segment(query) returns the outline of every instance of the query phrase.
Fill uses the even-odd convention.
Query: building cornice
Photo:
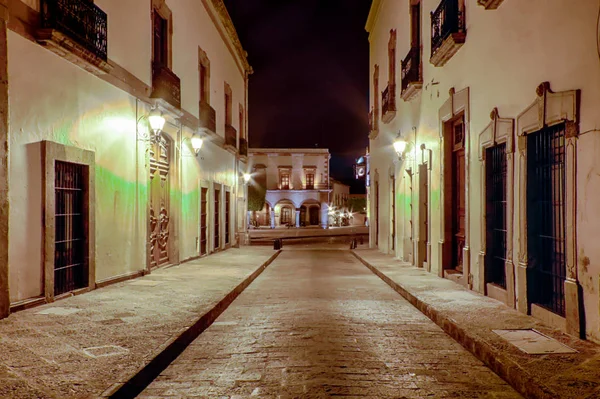
[[[329,150],[320,148],[249,148],[248,151],[249,155],[273,154],[276,155],[284,153],[295,154],[320,154],[324,155],[329,154]]]
[[[374,25],[378,17],[382,2],[382,0],[373,0],[367,20],[366,24],[365,29],[370,35],[371,33]]]
[[[223,0],[208,0],[215,10],[224,29],[226,35],[231,42],[242,64],[244,71],[248,74],[252,74],[253,71],[247,59],[247,52],[244,50],[232,20],[227,10]]]

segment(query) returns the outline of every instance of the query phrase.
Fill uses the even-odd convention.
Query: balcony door
[[[154,63],[161,66],[168,67],[168,21],[164,18],[155,10],[153,14],[153,29],[154,33],[153,38],[153,53]]]
[[[171,141],[162,134],[158,143],[152,143],[150,147],[150,171],[149,184],[150,190],[149,194],[150,210],[149,218],[150,220],[150,232],[149,239],[150,253],[149,255],[151,268],[160,266],[169,263],[169,239],[170,217],[170,184],[169,177],[171,154]]]

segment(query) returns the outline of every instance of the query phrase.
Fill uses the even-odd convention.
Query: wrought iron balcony
[[[181,86],[179,77],[172,72],[167,66],[160,64],[153,63],[152,70],[152,92],[151,97],[163,99],[176,108],[181,108]]]
[[[208,129],[212,132],[216,132],[216,113],[214,109],[208,103],[204,102],[200,102],[199,107],[199,115],[200,127]]]
[[[237,149],[237,130],[232,126],[226,123],[225,128],[225,146],[230,148]]]
[[[422,87],[422,79],[421,52],[420,47],[412,47],[406,57],[402,62],[402,68],[401,97],[406,101],[408,101],[414,97]]]
[[[240,156],[242,156],[247,157],[248,153],[248,143],[246,139],[244,138],[240,138],[239,141],[239,152]]]
[[[466,37],[464,14],[459,7],[459,0],[442,0],[437,9],[431,13],[431,57],[430,62],[436,66],[443,66],[460,48],[464,44]]]
[[[107,15],[91,1],[87,0],[40,0],[40,27],[35,34],[38,42],[54,52],[85,69],[93,73],[100,74],[106,73],[112,69],[107,62]]]
[[[394,117],[396,113],[395,84],[388,84],[388,85],[382,94],[382,119],[384,123],[389,123]]]

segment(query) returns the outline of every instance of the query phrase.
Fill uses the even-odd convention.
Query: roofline
[[[268,153],[308,153],[325,154],[329,154],[329,150],[326,148],[249,148],[248,151],[249,155],[251,154]]]
[[[369,13],[365,27],[365,29],[370,35],[371,33],[374,25],[377,19],[381,6],[382,0],[373,0]]]

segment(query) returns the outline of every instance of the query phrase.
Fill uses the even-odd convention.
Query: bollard
[[[282,247],[282,240],[280,239],[275,239],[274,242],[274,250],[280,250]]]

